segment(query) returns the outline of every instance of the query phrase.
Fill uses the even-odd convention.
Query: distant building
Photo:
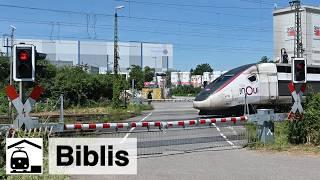
[[[227,71],[214,71],[212,72],[204,72],[203,75],[191,75],[191,73],[189,72],[171,72],[171,83],[174,87],[176,86],[183,85],[181,86],[187,85],[191,85],[194,87],[202,87],[205,85],[203,84],[208,84],[213,81],[217,78],[219,77]]]
[[[304,54],[307,59],[308,64],[320,65],[320,7],[302,5],[301,9],[302,33],[302,39],[304,51]],[[295,26],[295,11],[291,7],[287,7],[282,9],[277,9],[273,11],[273,19],[274,51],[274,59],[280,59],[281,54],[280,53],[282,48],[285,48],[288,54],[289,62],[294,55],[294,48]]]
[[[47,55],[47,59],[58,66],[79,65],[88,65],[92,71],[101,73],[112,72],[113,70],[113,55],[114,51],[113,42],[91,41],[82,41],[60,40],[49,40],[27,39],[15,39],[15,45],[22,42],[28,44],[34,44],[39,52],[46,53]],[[128,68],[132,65],[137,65],[143,67],[148,66],[152,68],[156,68],[156,72],[164,72],[173,68],[173,45],[171,44],[152,43],[144,42],[118,42],[119,46],[120,58],[119,63],[120,73],[125,73],[129,71]],[[0,47],[0,52],[6,52],[5,47]],[[94,69],[95,66],[98,70]],[[4,45],[4,42],[0,43]]]

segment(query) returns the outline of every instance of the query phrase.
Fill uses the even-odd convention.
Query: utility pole
[[[16,29],[16,27],[12,25],[10,25],[11,29],[11,33],[10,38],[11,36],[11,42],[10,46],[11,50],[10,63],[10,73],[9,82],[11,86],[13,83],[13,71],[12,73],[13,69],[13,52],[14,36],[14,32]],[[12,103],[10,100],[8,110],[8,115],[9,119],[12,119],[13,115],[12,117]],[[8,39],[7,42],[7,47],[8,45],[7,49],[9,47],[8,43]],[[8,49],[7,52],[8,54]]]
[[[302,33],[301,18],[301,14],[300,10],[301,6],[301,1],[299,0],[294,0],[290,2],[289,3],[292,9],[293,7],[295,11],[295,29],[296,33],[294,47],[294,57],[299,58],[303,57],[303,52],[304,52],[303,48],[302,37]]]
[[[13,72],[12,74],[13,66],[13,52],[14,36],[14,32],[16,29],[16,27],[12,25],[10,25],[11,29],[11,50],[10,65],[10,85],[14,84],[13,83],[13,74],[12,76]]]
[[[7,34],[3,34],[3,47],[7,48],[6,49],[6,57],[10,58],[9,57],[9,47],[12,47],[10,46],[9,45],[9,36],[11,35]]]
[[[119,55],[118,38],[118,19],[117,10],[124,8],[124,6],[118,6],[115,8],[114,23],[114,74],[117,75],[118,73],[118,65],[120,57]]]

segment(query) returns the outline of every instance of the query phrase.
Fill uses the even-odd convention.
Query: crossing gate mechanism
[[[27,99],[25,103],[23,103],[21,97],[19,97],[13,85],[10,85],[6,87],[6,91],[7,95],[17,111],[18,114],[16,118],[13,123],[13,128],[17,129],[21,128],[22,129],[27,129],[34,128],[34,122],[30,116],[28,115],[31,111],[33,106],[40,96],[43,91],[43,88],[39,86],[36,86],[31,93],[29,98]]]

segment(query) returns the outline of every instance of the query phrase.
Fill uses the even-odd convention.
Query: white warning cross
[[[293,82],[292,82],[288,84],[288,87],[294,100],[294,103],[289,114],[288,119],[291,119],[297,112],[301,114],[304,112],[301,102],[302,102],[302,97],[306,89],[306,84],[303,84],[301,87],[300,91],[297,93],[294,86]]]
[[[33,124],[32,120],[29,115],[30,111],[31,113],[32,108],[36,101],[40,96],[43,91],[42,87],[38,86],[35,87],[31,93],[29,98],[28,98],[24,104],[23,104],[21,99],[18,95],[14,87],[15,86],[10,85],[6,87],[6,91],[7,95],[15,108],[16,109],[18,114],[13,124],[14,128],[22,128],[23,126],[27,129],[32,128],[32,124]]]

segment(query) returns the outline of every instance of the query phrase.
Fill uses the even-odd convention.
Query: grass
[[[249,142],[248,148],[252,150],[262,151],[281,152],[286,152],[302,154],[313,154],[320,155],[320,146],[316,146],[309,144],[303,144],[297,145],[289,143],[289,139],[288,134],[289,133],[288,124],[290,122],[284,121],[286,122],[275,122],[275,143],[271,144],[264,144],[259,142],[257,138],[256,132],[256,128],[257,128],[255,124],[251,123],[246,124],[246,126]]]
[[[112,107],[108,106],[93,107],[89,108],[83,107],[72,107],[65,110],[64,111],[65,115],[78,115],[82,114],[86,116],[87,117],[75,117],[77,116],[71,117],[65,116],[64,120],[66,124],[67,123],[81,122],[83,123],[98,122],[113,122],[120,121],[128,119],[132,117],[138,116],[142,114],[142,111],[151,110],[153,109],[153,107],[149,105],[144,104],[138,105],[129,104],[126,108],[121,108],[113,109]],[[43,119],[47,118],[48,114],[51,114],[47,112],[43,112],[41,113],[36,113],[33,115],[38,115],[43,116],[42,120]],[[57,111],[50,113],[57,116],[59,113]],[[48,119],[51,121],[49,122],[54,122],[52,117],[52,119]],[[59,119],[55,119],[56,122]]]

